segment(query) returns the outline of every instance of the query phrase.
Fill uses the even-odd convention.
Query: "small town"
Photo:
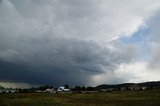
[[[156,89],[160,89],[160,82],[147,82],[145,83],[136,84],[132,83],[127,83],[115,85],[101,85],[94,87],[87,86],[89,87],[81,86],[77,86],[70,88],[69,85],[60,86],[59,88],[55,88],[51,86],[47,85],[34,88],[35,87],[25,89],[15,88],[17,89],[9,88],[0,87],[0,94],[5,93],[92,93],[105,92],[118,91],[135,90],[143,90]]]

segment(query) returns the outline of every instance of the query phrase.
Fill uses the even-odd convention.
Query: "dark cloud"
[[[132,45],[127,46],[117,42],[113,42],[110,44],[101,46],[96,43],[92,41],[84,41],[73,39],[62,39],[48,40],[46,43],[46,39],[31,39],[27,40],[22,43],[16,43],[16,47],[13,43],[12,48],[8,50],[1,51],[1,60],[8,62],[1,64],[1,66],[6,66],[1,70],[2,75],[1,80],[12,80],[17,82],[20,81],[30,83],[43,83],[43,82],[56,84],[56,85],[65,83],[76,84],[86,84],[94,74],[105,73],[105,71],[114,71],[119,64],[131,62],[136,56],[136,47]],[[8,72],[11,72],[15,74],[9,74]],[[8,78],[7,75],[13,76]]]
[[[140,4],[131,0],[130,2],[126,1],[122,2],[101,0],[100,2],[96,0],[60,0],[22,0],[1,0],[0,5],[0,68],[0,81],[20,82],[25,83],[38,84],[47,83],[57,85],[65,84],[78,85],[88,84],[93,83],[92,76],[110,72],[114,75],[114,71],[122,64],[127,64],[131,63],[137,59],[137,45],[133,44],[125,44],[115,38],[123,36],[131,36],[139,27],[143,26],[144,22],[150,15],[146,10],[153,11],[158,8],[151,8],[157,5],[156,1],[151,5],[152,1],[145,2],[142,0]],[[117,76],[113,81],[114,83],[119,80]],[[137,12],[137,7],[139,11],[136,15],[135,12]],[[119,78],[123,81],[125,79]],[[125,3],[128,7],[124,6]]]

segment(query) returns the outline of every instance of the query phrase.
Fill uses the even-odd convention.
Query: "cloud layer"
[[[160,6],[159,0],[140,0],[142,1],[126,0],[119,1],[113,0],[112,1],[106,0],[80,0],[82,1],[74,0],[26,0],[1,0],[0,3],[0,68],[0,81],[3,82],[7,81],[10,82],[19,82],[35,84],[54,84],[55,86],[67,83],[73,85],[93,85],[101,83],[113,83],[126,82],[130,80],[130,78],[118,78],[119,75],[117,71],[122,64],[128,65],[130,64],[134,65],[135,62],[139,61],[139,45],[135,44],[126,44],[118,39],[125,36],[130,37],[142,28],[148,27],[146,23],[152,16],[156,14]],[[98,83],[94,83],[96,78]],[[100,78],[95,76],[102,76]],[[112,79],[108,78],[112,76]],[[103,78],[103,81],[99,80]]]

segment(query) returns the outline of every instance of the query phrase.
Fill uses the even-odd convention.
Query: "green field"
[[[157,90],[134,91],[117,91],[101,93],[85,94],[77,93],[79,94],[59,94],[41,93],[26,93],[8,94],[0,94],[0,106],[64,106],[62,105],[72,106],[76,105],[81,106],[106,106],[104,105],[111,106],[160,106],[160,89],[156,89]]]

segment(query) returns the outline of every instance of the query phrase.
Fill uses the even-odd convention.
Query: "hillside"
[[[114,85],[107,85],[105,84],[96,86],[96,89],[107,89],[112,88],[116,89],[125,88],[138,88],[136,89],[140,88],[139,89],[143,87],[147,88],[148,89],[156,88],[160,88],[160,81],[154,81],[150,82],[138,83],[125,83]]]

